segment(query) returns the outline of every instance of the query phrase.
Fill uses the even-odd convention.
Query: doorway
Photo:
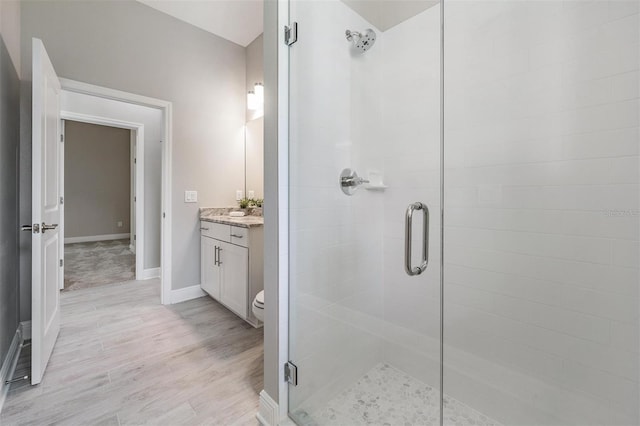
[[[64,291],[68,291],[114,283],[130,282],[136,279],[135,232],[136,201],[135,186],[136,163],[135,150],[136,130],[67,120],[63,122],[64,146],[64,260]]]
[[[135,213],[131,215],[131,251],[135,253],[135,280],[143,280],[161,277],[161,298],[163,304],[170,304],[170,264],[164,260],[170,258],[170,240],[169,213],[166,208],[169,204],[170,196],[169,192],[170,184],[168,173],[170,161],[169,138],[165,136],[169,130],[170,105],[158,100],[69,80],[61,79],[62,87],[61,106],[63,119],[92,124],[131,130],[132,164],[132,183],[134,187],[130,190]]]

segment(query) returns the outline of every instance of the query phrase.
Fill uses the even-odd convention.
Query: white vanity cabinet
[[[257,327],[262,324],[253,314],[251,306],[256,294],[263,289],[263,226],[253,226],[248,228],[213,222],[201,221],[201,287],[205,292],[251,324]]]

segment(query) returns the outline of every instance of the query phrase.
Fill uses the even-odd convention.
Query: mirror
[[[264,199],[263,174],[263,139],[264,115],[262,102],[260,102],[259,107],[251,110],[247,104],[245,131],[245,136],[244,193],[246,198]],[[246,47],[246,94],[256,89],[256,83],[264,82],[263,35],[260,35]]]
[[[263,178],[263,145],[264,147],[263,135],[264,117],[259,117],[247,122],[245,128],[245,193],[247,198],[264,199]],[[253,191],[253,197],[250,196]]]

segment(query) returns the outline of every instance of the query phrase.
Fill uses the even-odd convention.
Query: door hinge
[[[137,236],[134,234],[133,238],[135,242]]]
[[[134,158],[134,164],[137,164],[137,158]]]
[[[297,42],[298,36],[298,26],[297,22],[293,22],[290,26],[285,26],[284,28],[285,44],[289,46],[290,46],[296,42]]]
[[[64,204],[64,197],[60,197],[60,204]]]
[[[284,378],[286,382],[296,387],[298,383],[297,366],[290,361],[288,361],[284,366]]]
[[[137,198],[138,197],[134,196],[134,202],[137,202]]]
[[[60,142],[64,142],[64,135],[62,134],[60,134]]]
[[[167,217],[166,216],[165,212],[163,212],[162,215],[163,218]]]
[[[60,259],[59,263],[61,268],[62,267],[64,266],[64,260],[62,259]]]

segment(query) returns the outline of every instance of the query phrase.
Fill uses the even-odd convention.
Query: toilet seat
[[[254,302],[258,305],[263,307],[264,305],[264,290],[261,290],[256,296]]]
[[[260,321],[264,321],[264,290],[258,293],[255,298],[252,304],[252,311],[256,318],[260,320]]]

